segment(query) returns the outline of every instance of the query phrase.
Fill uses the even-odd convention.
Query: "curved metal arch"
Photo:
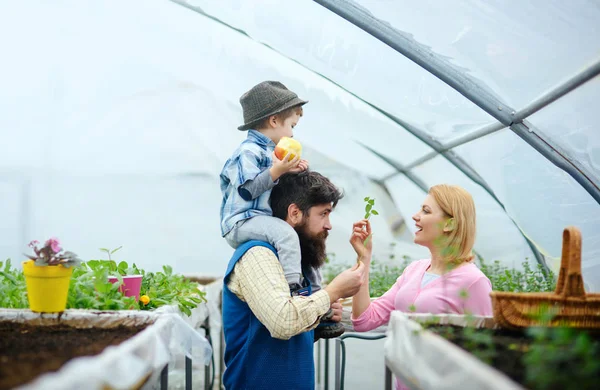
[[[600,204],[600,188],[582,165],[570,157],[549,139],[531,131],[525,131],[523,123],[524,116],[518,118],[514,109],[497,98],[495,93],[482,82],[471,76],[430,49],[394,28],[389,24],[373,16],[370,12],[354,2],[347,0],[313,0],[353,24],[411,60],[444,82],[495,118],[504,125],[510,127],[513,132],[529,144],[556,166],[569,174]],[[594,77],[600,73],[600,61],[580,74],[565,86],[564,90],[552,95],[544,96],[538,104],[538,109],[524,109],[524,115],[530,115],[537,110],[557,99],[564,94]]]

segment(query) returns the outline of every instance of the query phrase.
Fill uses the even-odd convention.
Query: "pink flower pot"
[[[122,276],[123,284],[119,287],[119,291],[123,293],[126,296],[131,296],[135,297],[136,301],[138,301],[140,297],[140,292],[142,281],[142,275],[128,275]],[[109,277],[108,280],[113,284],[118,282],[118,277]]]

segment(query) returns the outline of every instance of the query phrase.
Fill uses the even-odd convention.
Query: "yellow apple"
[[[278,159],[283,160],[286,155],[288,161],[296,157],[296,155],[301,156],[302,151],[302,147],[300,143],[296,140],[292,138],[288,137],[282,137],[276,146],[274,152]]]

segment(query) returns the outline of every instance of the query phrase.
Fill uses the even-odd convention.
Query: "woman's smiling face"
[[[412,217],[415,222],[416,230],[414,241],[417,244],[430,248],[437,244],[439,245],[440,238],[444,235],[444,227],[448,218],[449,218],[431,195],[427,195],[420,210]]]

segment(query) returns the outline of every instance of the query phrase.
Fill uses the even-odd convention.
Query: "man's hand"
[[[341,298],[349,297],[355,295],[359,290],[363,283],[366,269],[365,265],[361,262],[360,262],[351,268],[344,271],[331,281],[325,289],[328,293],[332,304]]]
[[[340,322],[342,318],[343,307],[339,301],[337,301],[331,304],[331,308],[333,312],[333,316],[331,317],[331,321],[338,322]]]

